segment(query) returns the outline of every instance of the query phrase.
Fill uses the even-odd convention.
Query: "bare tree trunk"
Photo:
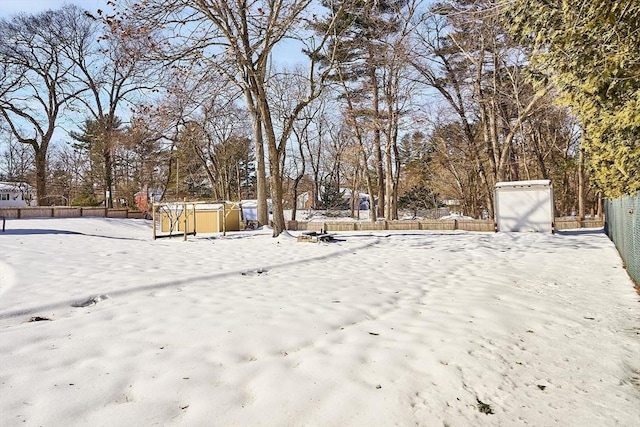
[[[359,219],[359,214],[360,198],[358,190],[358,178],[359,170],[356,166],[351,182],[351,196],[350,211],[350,215],[352,218],[355,217],[356,211],[357,209],[357,219]]]
[[[542,175],[543,179],[549,179],[549,173],[547,169],[545,161],[542,150],[540,146],[541,136],[540,132],[532,129],[530,133],[530,137],[535,151],[536,159],[537,163]]]
[[[236,186],[237,194],[236,192],[236,197],[238,201],[242,200],[242,186],[239,162],[236,162],[235,169]]]
[[[264,148],[263,141],[263,130],[261,117],[255,104],[254,99],[249,87],[245,87],[244,92],[247,107],[250,114],[252,123],[255,147],[255,151],[257,166],[256,170],[257,210],[257,219],[259,225],[268,225],[267,189],[266,182],[266,169]]]
[[[386,199],[384,207],[384,217],[388,220],[396,219],[393,216],[393,205],[392,201],[393,195],[393,171],[391,151],[391,145],[390,136],[388,136],[386,145],[385,150],[385,178],[384,182],[385,186],[385,197]]]
[[[400,87],[400,72],[398,68],[398,64],[394,61],[389,66],[388,77],[386,78],[385,91],[387,110],[387,122],[386,133],[387,137],[385,153],[386,157],[386,181],[387,203],[385,217],[392,220],[398,218],[398,209],[397,205],[398,193],[398,183],[401,164],[399,157],[398,146],[398,134],[400,110],[398,102]]]
[[[393,178],[393,196],[392,200],[393,206],[393,218],[398,220],[398,191],[400,176],[401,164],[399,152],[397,143],[393,147],[395,163],[395,170]],[[397,142],[397,131],[396,132],[395,138]],[[437,204],[435,207],[437,208]]]
[[[36,177],[36,192],[38,200],[37,201],[39,206],[46,206],[50,205],[50,202],[48,196],[46,184],[47,180],[47,167],[46,148],[35,149],[34,145],[35,152],[34,161],[35,159]]]
[[[306,159],[304,153],[304,145],[303,141],[308,141],[309,137],[307,128],[311,121],[312,120],[308,118],[304,127],[301,132],[294,131],[294,133],[298,142],[298,149],[300,153],[300,161],[301,165],[295,178],[293,184],[292,192],[293,194],[293,203],[291,216],[291,220],[294,221],[296,220],[297,210],[297,206],[298,190],[300,182],[304,178],[306,169]]]
[[[578,212],[579,220],[582,221],[585,216],[585,203],[584,172],[584,134],[584,130],[581,137],[581,142],[579,150],[578,175]]]
[[[367,161],[366,153],[364,147],[362,143],[360,143],[361,151],[365,167],[364,173],[366,178],[367,189],[369,196],[369,213],[371,222],[376,222],[378,217],[375,196],[375,188],[369,172],[366,167]]]
[[[318,207],[320,182],[320,163],[321,153],[323,146],[323,141],[322,137],[324,128],[323,125],[323,120],[320,120],[318,124],[318,141],[317,150],[314,154],[309,139],[304,140],[309,153],[310,165],[312,169],[313,178],[311,199],[310,206],[315,209]]]
[[[113,164],[111,151],[108,142],[104,148],[104,165],[105,199],[105,208],[113,208],[113,196],[112,192],[113,182]]]
[[[370,67],[370,81],[373,97],[372,101],[373,105],[373,116],[374,126],[373,135],[375,163],[377,183],[378,202],[377,211],[378,216],[385,216],[385,180],[383,158],[381,146],[380,114],[379,107],[379,94],[378,83],[374,67]]]
[[[285,229],[283,210],[283,194],[281,170],[281,163],[282,152],[278,147],[277,138],[274,131],[274,126],[271,117],[267,96],[262,85],[257,85],[256,90],[258,98],[257,100],[265,132],[268,152],[270,184],[271,182],[272,206],[273,220],[272,224],[273,230],[273,236],[276,237]]]

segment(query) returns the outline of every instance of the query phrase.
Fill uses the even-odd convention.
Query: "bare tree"
[[[163,106],[141,105],[133,113],[129,125],[125,131],[125,144],[131,151],[134,164],[134,173],[138,188],[153,192],[155,197],[164,198],[170,176],[171,166],[173,162],[171,154],[172,143],[170,139],[175,133],[173,124],[171,120],[171,115],[164,111]]]
[[[202,169],[208,180],[213,191],[214,198],[221,200],[241,199],[243,183],[247,182],[247,168],[253,157],[250,142],[250,125],[246,119],[246,111],[233,103],[238,99],[219,93],[212,96],[202,108],[200,114],[194,116],[186,123],[179,140],[182,144],[181,151],[190,154],[198,168]]]
[[[383,133],[385,137],[385,181],[386,185],[385,218],[392,219],[398,219],[398,194],[399,182],[402,166],[398,146],[401,122],[407,111],[415,92],[415,84],[412,79],[407,56],[411,54],[410,49],[410,39],[415,29],[415,17],[423,5],[424,1],[416,0],[411,0],[392,4],[397,20],[395,31],[387,33],[385,41],[386,48],[381,61],[381,74],[380,78],[383,103],[385,110],[381,121]]]
[[[68,6],[64,10],[67,28],[74,36],[64,48],[64,54],[74,63],[73,74],[78,86],[86,88],[76,100],[85,108],[89,119],[96,124],[91,135],[87,135],[90,143],[100,147],[104,164],[103,185],[105,206],[113,208],[114,172],[114,154],[123,140],[119,116],[128,113],[124,107],[135,105],[143,93],[149,94],[155,92],[161,83],[163,74],[157,64],[145,61],[144,54],[146,48],[152,39],[153,34],[130,31],[125,27],[116,32],[104,22],[105,18],[101,10],[94,16],[75,6]],[[123,31],[128,31],[129,37],[122,37]]]
[[[21,182],[28,182],[33,175],[33,169],[34,165],[33,158],[33,152],[28,145],[22,144],[17,141],[12,133],[8,132],[0,132],[0,142],[5,148],[1,155],[0,162],[0,179],[5,180]]]
[[[51,160],[49,182],[53,195],[62,200],[69,206],[76,204],[85,205],[92,205],[96,202],[93,191],[93,182],[88,175],[90,171],[86,156],[80,151],[68,145],[62,145],[55,148],[51,153]]]
[[[313,144],[312,140],[320,138],[317,131],[325,103],[326,97],[320,97],[305,107],[292,127],[292,137],[290,143],[282,157],[282,165],[283,185],[288,185],[290,190],[284,192],[290,194],[291,214],[291,219],[296,221],[298,204],[298,198],[300,191],[300,186],[307,176],[308,170],[316,171],[317,158],[311,148]],[[277,109],[280,123],[286,122],[288,112],[299,95],[295,78],[296,74],[285,73],[278,75],[278,80],[276,86],[281,95],[282,108]],[[309,192],[311,196],[307,203],[313,204],[317,199],[317,190],[314,195],[315,187]],[[293,85],[289,79],[294,76]]]
[[[318,96],[323,86],[322,79],[329,74],[326,70],[318,78],[315,63],[326,38],[320,37],[319,43],[309,46],[309,56],[311,60],[307,82],[307,92],[293,108],[282,128],[277,129],[272,112],[272,101],[268,92],[269,65],[275,47],[286,38],[295,36],[295,32],[301,29],[304,14],[308,12],[312,0],[276,0],[272,1],[220,0],[181,0],[169,2],[161,0],[150,0],[133,4],[128,17],[141,23],[140,27],[161,27],[179,35],[171,46],[169,57],[206,63],[240,87],[244,94],[246,105],[252,120],[259,170],[261,166],[263,140],[267,148],[273,208],[274,235],[278,235],[284,228],[282,179],[280,170],[282,157],[296,119],[306,105]],[[258,170],[259,221],[266,224],[266,183],[262,178],[263,172]],[[331,24],[330,31],[335,29]]]
[[[397,217],[397,195],[399,172],[399,164],[396,155],[400,121],[404,112],[402,108],[406,100],[403,88],[407,87],[404,71],[407,67],[406,52],[408,37],[413,31],[413,17],[425,2],[418,0],[386,0],[371,2],[362,1],[349,3],[339,22],[346,30],[330,40],[337,52],[338,69],[333,78],[339,82],[351,125],[360,127],[354,134],[362,148],[364,140],[370,136],[372,144],[371,151],[374,170],[369,172],[369,180],[375,181],[377,201],[377,213],[371,217],[374,221],[378,215],[391,219]],[[335,7],[338,3],[326,1],[326,5]]]
[[[523,138],[522,128],[524,123],[544,102],[551,85],[534,87],[525,79],[523,71],[526,64],[526,53],[509,37],[495,11],[493,0],[471,1],[462,0],[449,3],[435,4],[427,18],[421,21],[415,34],[416,45],[410,61],[419,73],[422,82],[439,92],[455,113],[460,124],[475,171],[481,182],[480,190],[485,208],[492,213],[492,185],[498,181],[518,179],[517,163],[515,159],[517,151],[516,143]]]
[[[63,54],[65,47],[73,42],[74,33],[69,30],[66,13],[73,6],[67,6],[57,11],[50,10],[36,15],[19,14],[10,20],[0,19],[0,115],[18,142],[29,145],[33,149],[36,174],[36,188],[39,204],[48,204],[47,183],[47,153],[60,117],[69,101],[76,97],[87,88],[76,86],[72,74],[73,62]]]

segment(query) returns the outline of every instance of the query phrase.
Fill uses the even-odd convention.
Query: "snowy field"
[[[298,243],[291,233],[273,239],[269,230],[181,238],[153,240],[149,221],[81,218],[77,219],[10,220],[0,238],[0,425],[5,426],[636,426],[640,425],[640,300],[612,244],[598,229],[555,234],[436,232],[339,233],[335,243]]]

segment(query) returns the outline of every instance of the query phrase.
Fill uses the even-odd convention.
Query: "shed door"
[[[496,191],[496,215],[498,231],[524,231],[547,232],[552,231],[553,215],[553,208],[552,193],[550,188],[501,188]]]

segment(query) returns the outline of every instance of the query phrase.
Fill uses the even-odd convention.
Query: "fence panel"
[[[89,217],[104,217],[119,218],[142,219],[147,217],[145,212],[123,208],[112,208],[106,209],[103,207],[69,207],[53,206],[51,207],[0,207],[0,218],[11,219],[44,218],[66,218]]]
[[[421,230],[456,230],[456,220],[422,220],[418,222]]]
[[[469,231],[476,231],[491,232],[495,231],[495,223],[491,220],[456,220],[456,228],[460,230]]]
[[[628,274],[637,285],[640,286],[640,191],[632,196],[628,195],[614,200],[607,199],[605,202],[605,230],[610,239],[613,241],[620,254],[626,266]]]
[[[53,217],[60,218],[73,218],[80,217],[81,215],[81,208],[76,208],[72,207],[68,208],[64,207],[58,207],[52,210],[53,216]]]

